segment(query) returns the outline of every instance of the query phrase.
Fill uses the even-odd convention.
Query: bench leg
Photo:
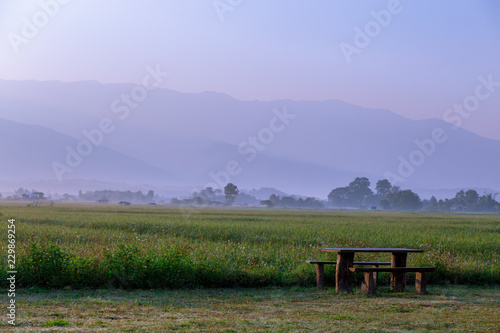
[[[376,286],[373,272],[364,272],[363,275],[364,275],[364,279],[362,282],[361,287],[361,291],[371,295],[375,294]]]
[[[373,272],[373,276],[375,287],[376,287],[378,280],[378,272]],[[380,266],[378,265],[372,265],[373,268],[377,268]]]
[[[426,288],[427,286],[427,276],[426,272],[417,272],[416,275],[415,287],[417,295],[418,294],[426,294],[427,292]]]
[[[317,284],[317,288],[319,289],[323,289],[324,287],[324,265],[321,263],[316,263],[316,270]]]

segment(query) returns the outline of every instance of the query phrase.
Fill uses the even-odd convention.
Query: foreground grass
[[[93,332],[97,331],[118,332],[356,332],[364,331],[383,332],[449,331],[454,332],[500,332],[500,287],[475,287],[455,285],[451,286],[430,286],[430,295],[418,296],[411,293],[391,293],[384,287],[380,288],[377,297],[367,297],[356,291],[352,294],[336,294],[332,288],[321,291],[312,288],[213,289],[130,291],[116,290],[62,290],[22,289],[17,292],[17,326],[12,329],[1,315],[0,330],[12,330],[18,332],[47,331],[58,331]],[[0,294],[0,299],[5,305],[6,296]]]

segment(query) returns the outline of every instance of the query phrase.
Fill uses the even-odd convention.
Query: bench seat
[[[389,262],[353,262],[354,265],[379,265],[381,266],[386,265],[390,266],[392,264]],[[337,261],[325,261],[311,260],[307,260],[306,263],[311,264],[337,264]]]
[[[374,294],[376,289],[376,279],[374,276],[375,273],[382,272],[399,273],[404,274],[408,272],[416,272],[416,277],[415,286],[417,294],[425,294],[427,285],[427,272],[431,272],[435,271],[435,267],[349,267],[351,272],[364,272],[364,277],[363,281],[361,285],[361,290],[369,294]],[[396,290],[404,291],[404,281],[402,286],[397,286]],[[391,288],[393,287],[391,284]]]
[[[338,261],[330,261],[310,260],[306,260],[306,263],[311,264],[315,264],[316,266],[317,288],[319,289],[323,289],[324,287],[324,265],[329,264],[336,265]],[[373,267],[374,268],[381,266],[389,266],[392,264],[389,262],[353,262],[354,265],[369,265]],[[374,276],[375,281],[375,283],[377,279],[376,272]]]
[[[435,270],[435,267],[352,267],[349,269],[353,272],[431,272]]]

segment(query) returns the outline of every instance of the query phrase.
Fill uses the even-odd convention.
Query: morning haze
[[[500,313],[500,66],[500,2],[496,0],[354,0],[153,0],[143,1],[109,0],[0,0],[0,290],[0,329],[13,326],[20,331],[197,332],[298,332],[431,331],[498,332]]]
[[[1,28],[0,125],[3,138],[0,148],[11,163],[1,165],[1,192],[8,194],[21,185],[59,193],[102,188],[152,188],[168,197],[187,195],[194,190],[209,186],[221,189],[230,181],[245,189],[272,188],[288,193],[325,199],[333,188],[345,186],[357,177],[369,177],[373,187],[378,180],[387,179],[394,185],[415,190],[424,197],[474,188],[482,195],[500,190],[500,130],[500,74],[497,63],[500,53],[499,5],[493,1],[456,1],[452,6],[444,2],[380,1],[361,3],[318,1],[229,2],[155,1],[145,3],[54,1],[0,3]]]

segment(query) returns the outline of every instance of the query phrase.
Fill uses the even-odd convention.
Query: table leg
[[[391,290],[394,291],[403,292],[406,287],[406,276],[404,272],[393,272],[391,275]],[[391,260],[391,267],[406,267],[407,255],[406,251],[403,253],[392,253]]]
[[[352,272],[348,269],[353,266],[354,252],[350,252],[342,253],[339,252],[337,255],[336,276],[336,291],[341,292],[352,291]]]

